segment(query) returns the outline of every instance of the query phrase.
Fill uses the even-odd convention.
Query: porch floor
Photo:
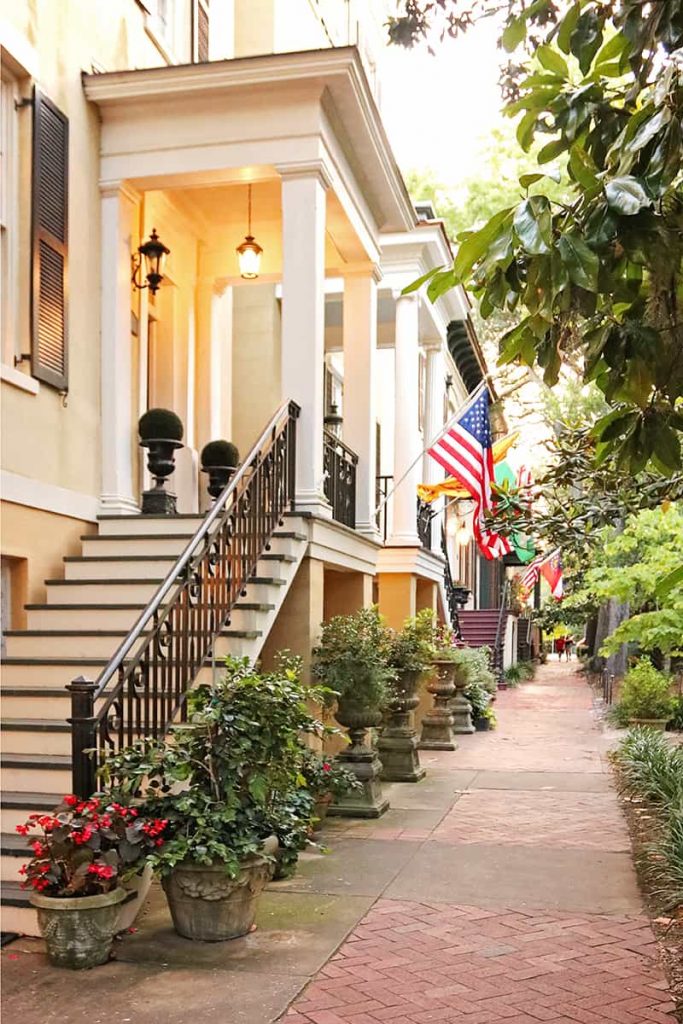
[[[81,976],[47,967],[39,940],[19,939],[3,951],[3,1007],[8,1019],[28,1024],[159,1024],[186,1024],[199,1019],[231,1024],[363,1024],[427,1024],[434,1022],[533,1024],[547,1020],[559,1024],[671,1024],[673,1008],[637,888],[626,827],[614,793],[605,758],[609,740],[592,723],[590,691],[571,665],[553,663],[540,670],[535,681],[499,695],[497,732],[462,737],[457,753],[422,753],[429,774],[421,784],[388,786],[392,808],[380,821],[354,822],[336,819],[323,832],[330,851],[304,854],[296,878],[272,884],[263,900],[255,933],[228,944],[192,944],[173,933],[162,893],[155,889],[135,931],[117,943],[114,962]]]

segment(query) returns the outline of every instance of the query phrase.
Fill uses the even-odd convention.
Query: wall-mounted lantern
[[[153,228],[150,238],[138,248],[138,255],[132,257],[133,265],[132,283],[139,289],[149,288],[150,294],[156,294],[164,277],[164,270],[165,260],[170,251],[159,238],[155,228]],[[140,283],[140,275],[144,260],[145,270],[146,268],[145,283]]]

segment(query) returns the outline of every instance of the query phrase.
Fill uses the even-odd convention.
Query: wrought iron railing
[[[355,528],[356,520],[356,482],[358,455],[331,432],[325,429],[323,438],[324,494],[332,508],[333,519],[351,528]]]
[[[441,538],[441,547],[444,558],[444,585],[451,625],[457,640],[464,641],[460,621],[459,613],[462,603],[463,588],[456,586],[452,576],[448,547],[446,530],[442,527]]]
[[[502,588],[501,597],[494,648],[492,653],[493,671],[498,685],[502,685],[504,678],[504,656],[505,636],[507,620],[507,613],[509,605],[510,584],[509,580],[505,579]]]
[[[186,696],[199,670],[212,654],[216,637],[229,621],[231,610],[254,573],[258,561],[286,510],[293,509],[296,465],[296,423],[300,407],[289,401],[280,408],[198,529],[97,681],[80,677],[67,686],[71,693],[73,790],[83,798],[96,790],[97,772],[107,753],[113,753],[141,737],[157,738],[166,734],[172,723],[183,716]]]
[[[385,543],[388,536],[388,500],[392,484],[394,479],[392,475],[377,475],[376,480],[376,489],[377,529]]]
[[[418,537],[423,548],[430,550],[432,545],[432,521],[434,514],[431,505],[417,498],[417,531]]]

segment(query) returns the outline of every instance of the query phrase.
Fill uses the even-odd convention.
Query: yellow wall
[[[233,439],[243,456],[248,452],[282,401],[280,361],[280,308],[275,296],[275,286],[267,283],[249,283],[233,288],[233,323],[232,355],[233,382],[232,401]]]
[[[400,629],[406,618],[416,615],[416,577],[409,573],[382,573],[379,577],[379,610],[386,620],[388,625],[395,629]]]
[[[275,654],[281,650],[287,649],[302,657],[304,665],[303,679],[310,680],[311,651],[318,638],[323,617],[324,569],[321,561],[307,557],[302,562],[288,592],[280,612],[264,646],[261,658],[264,668],[269,669],[273,666]]]
[[[343,572],[330,569],[326,569],[324,579],[324,620],[328,621],[335,616],[352,614],[362,608],[372,604],[372,593],[373,577],[369,575],[355,572]]]
[[[80,536],[94,532],[94,524],[7,502],[1,502],[0,509],[3,555],[19,560],[12,565],[12,628],[25,628],[26,623],[23,605],[27,603],[41,603],[45,601],[45,579],[63,578],[62,556],[81,554]]]

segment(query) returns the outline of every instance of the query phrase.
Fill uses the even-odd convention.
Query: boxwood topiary
[[[139,435],[142,440],[153,440],[162,439],[167,440],[182,441],[184,430],[182,422],[174,411],[161,408],[154,408],[145,412],[139,421],[138,426]]]
[[[216,440],[206,444],[202,450],[201,455],[201,463],[203,468],[222,467],[236,467],[239,463],[239,452],[236,446],[232,443],[225,440]]]

